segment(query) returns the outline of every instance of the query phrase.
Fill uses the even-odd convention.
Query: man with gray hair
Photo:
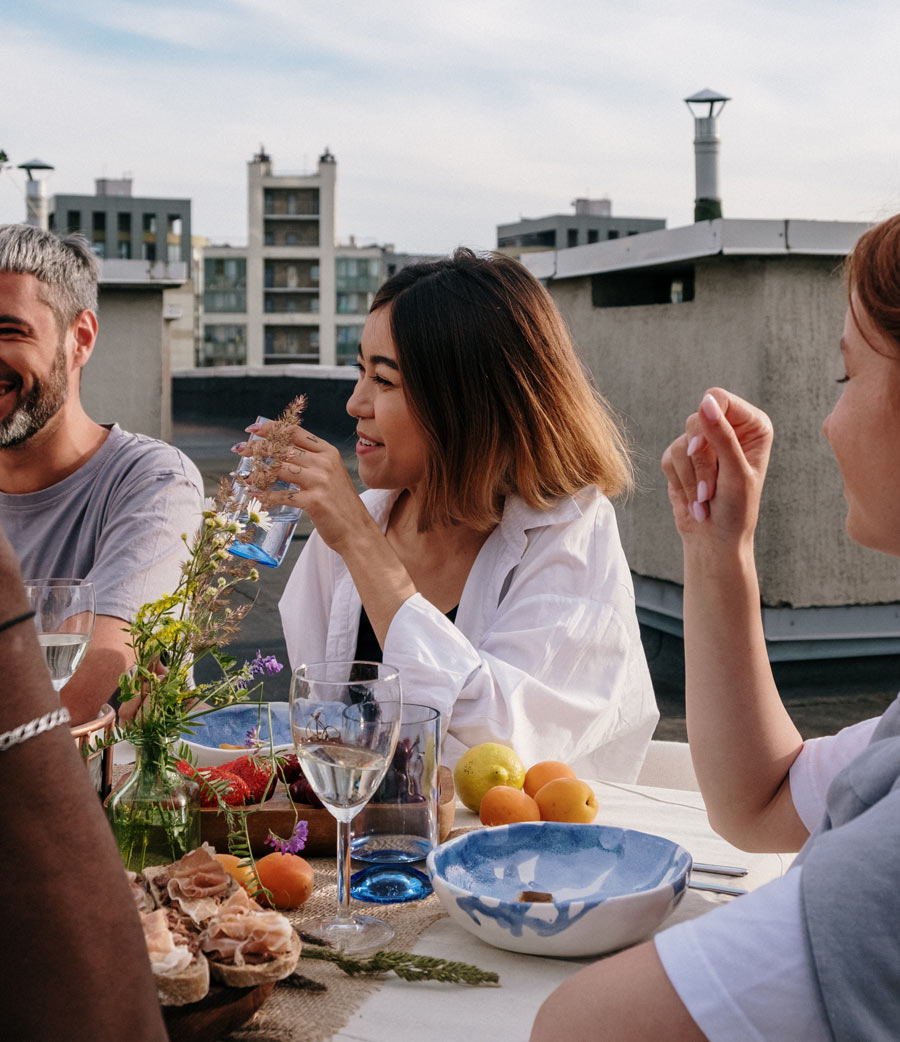
[[[60,693],[76,724],[94,718],[100,706],[116,694],[119,675],[134,662],[125,628],[142,604],[174,589],[186,551],[181,535],[195,530],[201,511],[202,480],[195,466],[178,449],[146,436],[128,433],[114,423],[98,424],[85,413],[80,400],[81,370],[90,357],[96,341],[99,265],[84,236],[60,237],[29,225],[0,225],[0,523],[14,547],[25,578],[72,577],[90,580],[95,585],[97,617],[89,649],[80,667]]]

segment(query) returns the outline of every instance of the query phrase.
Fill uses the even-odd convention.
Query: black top
[[[361,609],[357,643],[354,657],[357,661],[372,662],[381,662],[383,653],[366,612],[363,606]],[[458,605],[445,614],[447,618],[454,624]]]

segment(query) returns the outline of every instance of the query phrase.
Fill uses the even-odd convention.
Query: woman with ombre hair
[[[360,343],[358,380],[347,407],[357,423],[359,477],[370,490],[359,497],[336,448],[300,427],[280,476],[301,491],[267,497],[272,504],[289,500],[305,510],[316,527],[286,587],[280,608],[291,665],[317,659],[378,658],[400,668],[407,696],[441,711],[445,734],[444,759],[452,765],[464,749],[488,740],[511,744],[526,763],[559,758],[587,777],[634,780],[658,718],[639,633],[630,578],[609,497],[628,490],[632,473],[624,440],[606,405],[590,386],[551,297],[520,263],[502,255],[479,256],[462,248],[448,259],[408,266],[385,283],[375,297]]]
[[[537,1016],[531,1042],[704,1042],[896,1042],[900,1037],[900,887],[900,697],[881,715],[826,737],[803,741],[778,695],[766,652],[753,550],[759,503],[773,439],[772,424],[763,412],[722,388],[711,388],[662,459],[676,526],[682,538],[685,568],[684,607],[687,727],[694,766],[712,826],[732,843],[748,851],[800,851],[788,874],[726,906],[663,931],[650,941],[582,970],[554,991]],[[864,233],[847,262],[849,302],[841,343],[842,394],[822,426],[843,477],[848,536],[867,547],[900,557],[900,214]]]

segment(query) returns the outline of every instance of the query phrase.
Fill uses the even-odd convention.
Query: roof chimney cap
[[[713,90],[706,88],[684,99],[695,118],[711,118],[719,115],[725,103],[732,99],[727,96]],[[703,111],[703,106],[708,106],[708,111]],[[698,108],[694,108],[695,104]]]

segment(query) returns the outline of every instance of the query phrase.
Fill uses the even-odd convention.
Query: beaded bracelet
[[[47,713],[40,717],[0,735],[0,752],[6,751],[13,746],[23,743],[31,738],[55,727],[70,722],[70,713],[67,708],[62,707]]]
[[[35,616],[35,611],[31,610],[22,614],[6,620],[0,623],[0,633],[22,622],[29,620]]]

